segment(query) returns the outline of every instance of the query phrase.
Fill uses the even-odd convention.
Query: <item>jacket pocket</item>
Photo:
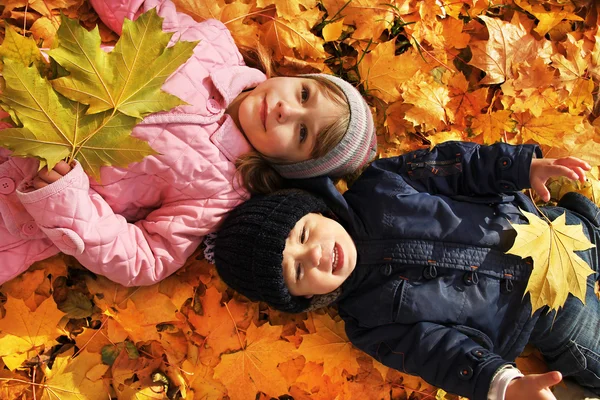
[[[472,328],[464,325],[457,325],[453,328],[467,336],[476,343],[486,349],[490,351],[494,351],[494,346],[492,340],[484,333],[477,329]]]

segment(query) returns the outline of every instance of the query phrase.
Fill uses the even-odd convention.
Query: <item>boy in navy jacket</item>
[[[544,183],[553,175],[582,180],[590,165],[576,158],[543,159],[537,145],[512,146],[505,144],[482,146],[472,143],[448,142],[431,149],[374,162],[342,197],[329,179],[316,179],[295,183],[318,194],[319,198],[301,190],[289,190],[250,200],[231,213],[218,233],[215,254],[218,273],[229,286],[253,300],[261,300],[282,311],[301,312],[336,302],[346,325],[346,331],[353,344],[386,365],[406,373],[418,375],[433,385],[472,399],[555,399],[549,388],[568,375],[600,396],[600,305],[593,288],[598,278],[598,249],[577,252],[595,272],[588,277],[586,305],[571,295],[558,313],[542,309],[532,314],[529,295],[523,296],[532,268],[530,261],[506,253],[517,236],[509,223],[528,223],[519,209],[540,215],[531,200],[520,191],[531,186],[546,201],[550,197]],[[552,220],[565,212],[567,224],[579,224],[592,243],[599,243],[599,209],[584,196],[569,192],[556,207],[541,207],[541,211]],[[529,342],[542,352],[551,370],[548,374],[523,376],[512,363]]]

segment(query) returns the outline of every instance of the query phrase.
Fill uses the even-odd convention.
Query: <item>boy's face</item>
[[[347,232],[338,222],[318,214],[311,213],[306,215],[297,222],[286,240],[286,244],[283,253],[283,260],[282,264],[284,279],[291,295],[309,297],[315,295],[328,293],[336,289],[345,281],[355,268],[357,259],[357,252],[353,241]]]
[[[252,146],[261,154],[284,163],[295,163],[311,159],[311,154],[320,133],[341,115],[341,108],[327,97],[322,86],[312,79],[297,77],[275,77],[267,80],[251,91],[241,102],[238,111],[239,125]]]

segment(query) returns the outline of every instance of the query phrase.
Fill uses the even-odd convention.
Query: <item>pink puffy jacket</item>
[[[111,28],[120,34],[124,18],[134,19],[139,14],[155,7],[164,20],[162,29],[174,33],[171,42],[200,40],[191,58],[168,78],[162,89],[189,103],[169,112],[150,115],[134,128],[132,135],[148,142],[160,155],[148,157],[125,168],[105,167],[101,169],[101,182],[92,181],[78,165],[64,177],[49,186],[32,191],[29,185],[38,168],[38,160],[10,157],[10,152],[0,148],[0,284],[11,279],[28,268],[34,262],[61,252],[75,256],[88,269],[126,286],[150,285],[163,279],[181,267],[207,234],[214,230],[226,213],[244,200],[248,194],[238,185],[234,161],[242,154],[250,150],[250,145],[229,116],[223,113],[226,108],[243,90],[255,87],[266,79],[262,72],[245,66],[242,58],[227,28],[220,21],[210,20],[198,23],[188,16],[177,12],[170,0],[92,0],[92,4],[103,20]]]

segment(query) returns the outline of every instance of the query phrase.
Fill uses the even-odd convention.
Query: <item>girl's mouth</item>
[[[341,270],[343,263],[344,259],[344,255],[343,251],[341,247],[338,243],[334,243],[334,248],[332,254],[332,269],[331,273],[334,274],[339,271]]]
[[[267,110],[266,95],[261,104],[259,112],[260,119],[262,123],[264,129],[266,132],[266,122]]]

